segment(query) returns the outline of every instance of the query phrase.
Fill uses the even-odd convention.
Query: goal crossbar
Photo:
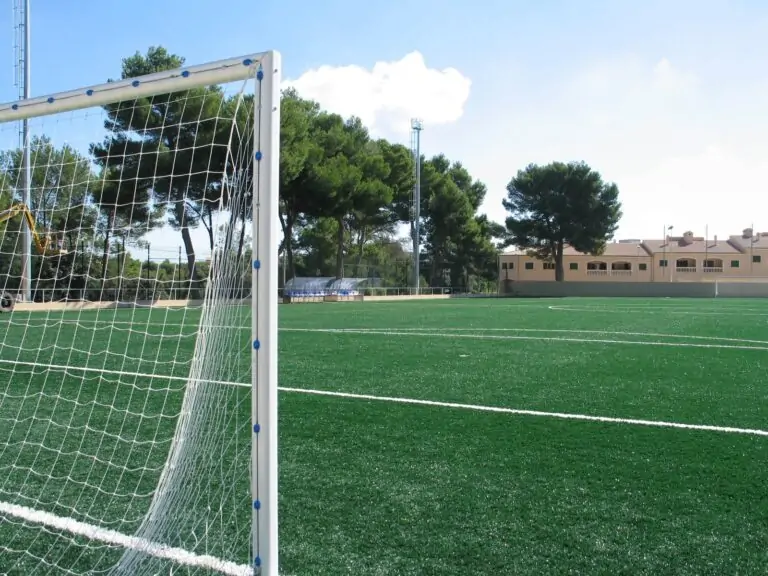
[[[104,105],[121,101],[171,92],[229,82],[244,79],[253,74],[254,67],[261,67],[268,61],[274,62],[280,56],[275,52],[265,52],[220,60],[204,64],[184,67],[112,82],[108,82],[81,88],[33,98],[0,104],[0,122],[20,120]]]

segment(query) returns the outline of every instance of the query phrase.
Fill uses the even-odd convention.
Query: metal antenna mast
[[[421,119],[411,119],[411,148],[414,158],[415,181],[414,185],[411,228],[413,244],[413,270],[412,279],[415,294],[419,294],[420,288],[420,181],[421,173],[420,134],[423,129],[423,123]]]
[[[13,0],[14,52],[14,84],[18,90],[18,99],[28,99],[30,95],[30,27],[29,23],[30,5],[30,0]],[[28,119],[23,119],[19,135],[19,146],[23,148],[23,158],[18,187],[22,192],[23,202],[31,211],[32,207],[31,198],[31,170],[29,126]],[[31,256],[32,234],[29,226],[25,226],[21,258],[21,295],[25,301],[31,301]]]

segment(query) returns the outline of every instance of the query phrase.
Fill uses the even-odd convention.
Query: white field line
[[[716,311],[691,309],[666,307],[644,307],[640,306],[634,307],[597,307],[581,306],[559,305],[552,305],[547,307],[550,310],[583,313],[607,313],[614,314],[631,313],[654,314],[684,315],[699,316],[729,316],[744,315],[764,317],[768,315],[765,309],[739,309],[735,308],[729,311],[725,310]]]
[[[518,328],[514,327],[492,328],[427,327],[419,328],[403,327],[375,328],[340,328],[335,330],[354,330],[362,332],[400,331],[405,332],[510,332],[548,333],[559,334],[598,334],[618,336],[631,336],[728,342],[751,344],[762,344],[768,346],[768,340],[756,340],[726,337],[644,332],[600,330],[567,329],[545,328]],[[191,325],[164,323],[145,323],[125,321],[65,320],[51,320],[51,322],[38,324],[18,324],[31,328],[53,328],[60,324],[83,325],[81,326],[103,324],[105,329],[111,326],[129,326],[124,330],[139,332],[146,327],[169,328],[183,328],[188,327],[194,331],[187,333],[165,334],[168,338],[183,337],[196,337],[199,333],[199,327]],[[207,328],[226,330],[252,331],[250,326],[224,325],[208,325]],[[312,330],[332,330],[328,329],[292,328],[279,328],[283,331]]]
[[[704,348],[724,348],[762,350],[768,350],[768,340],[757,340],[723,337],[625,331],[562,329],[528,328],[450,328],[436,327],[414,328],[407,327],[399,328],[295,328],[287,327],[278,329],[283,332],[353,333],[362,334],[429,336],[483,339],[561,341],[568,342],[610,344],[627,344],[661,346]],[[760,344],[765,346],[745,346],[649,341],[584,338],[572,338],[533,336],[510,336],[481,334],[484,332],[524,332],[546,334],[602,334],[606,335],[698,340],[717,342],[729,342],[743,344]],[[112,322],[104,321],[104,329],[113,324],[135,326],[134,328],[115,328],[130,332],[142,332],[141,328],[152,327],[166,327],[182,328],[186,326],[179,324],[145,323],[136,324],[124,321]],[[84,325],[90,323],[101,323],[101,321],[66,321],[56,320],[48,324],[32,325],[33,328],[52,328],[59,324],[70,324]],[[152,334],[171,338],[191,338],[199,336],[199,328],[194,328],[192,332],[172,334]],[[210,329],[250,331],[251,327],[243,326],[209,325]],[[474,331],[480,334],[469,334]]]
[[[709,425],[647,420],[566,413],[465,404],[461,403],[445,402],[350,393],[284,387],[278,389],[287,392],[364,400],[449,408],[516,415],[555,418],[559,419],[632,425],[729,433],[768,437],[768,430],[754,429]]]
[[[546,417],[560,419],[635,425],[741,434],[747,435],[768,436],[768,430],[699,424],[693,424],[581,414],[542,411],[459,403],[353,393],[291,387],[277,387],[282,392],[306,394],[342,398],[447,408],[516,415]],[[19,364],[64,371],[75,371],[99,373],[187,382],[187,377],[156,375],[92,368],[75,367],[47,364],[39,364],[7,360],[0,360],[0,363]],[[199,382],[212,384],[248,388],[252,388],[250,383],[200,379]]]
[[[437,332],[465,332],[470,333],[475,332],[479,333],[488,332],[520,332],[566,334],[597,334],[619,336],[633,336],[678,339],[685,339],[741,343],[760,344],[768,346],[768,340],[756,340],[726,337],[679,334],[622,331],[600,330],[566,329],[542,328],[463,328],[441,327],[407,328],[380,328],[376,329],[362,328],[349,328],[340,330],[358,330],[362,332],[380,331],[424,332],[433,330]],[[291,328],[283,328],[280,330],[291,331]]]
[[[667,342],[632,340],[564,337],[556,337],[512,335],[454,333],[435,331],[412,331],[406,330],[354,329],[292,328],[282,328],[281,331],[292,332],[309,332],[339,334],[358,334],[400,336],[418,336],[448,338],[482,339],[495,340],[525,340],[554,342],[590,343],[603,344],[690,348],[751,350],[758,351],[768,351],[768,346],[747,346],[731,344],[712,344],[688,342]]]
[[[0,513],[32,523],[63,531],[104,543],[138,551],[147,555],[158,558],[165,559],[184,566],[213,570],[223,574],[234,576],[249,576],[254,573],[250,565],[243,565],[206,555],[199,555],[186,550],[157,543],[141,538],[127,535],[110,529],[103,528],[67,517],[63,517],[27,507],[0,501]]]

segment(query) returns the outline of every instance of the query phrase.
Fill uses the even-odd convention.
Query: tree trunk
[[[563,241],[559,241],[555,247],[555,278],[556,282],[564,282],[564,266],[563,257],[564,245]]]
[[[430,286],[434,287],[442,284],[442,279],[443,273],[442,266],[443,264],[442,257],[439,251],[435,250],[432,256],[432,266],[431,271]]]
[[[286,251],[287,269],[287,279],[295,277],[295,272],[294,257],[292,247],[293,229],[295,221],[295,217],[291,214],[287,212],[284,216],[281,212],[280,217],[280,221],[284,236],[284,250]]]
[[[208,232],[209,238],[209,244],[211,252],[212,253],[214,249],[214,235],[212,217],[212,213],[210,207],[208,207],[207,210],[208,221],[205,225]],[[205,223],[205,213],[202,219]]]
[[[337,220],[338,227],[337,236],[337,248],[336,271],[336,277],[340,279],[344,277],[344,264],[343,260],[344,250],[344,231],[343,218],[339,217]]]
[[[361,277],[360,271],[364,254],[364,247],[366,239],[365,228],[362,228],[359,233],[358,244],[358,256],[355,268],[355,274],[357,277]]]
[[[237,260],[238,262],[242,259],[244,250],[244,243],[246,226],[246,222],[243,217],[242,226],[240,232],[239,240],[238,245]]]
[[[187,257],[188,271],[188,275],[190,283],[190,289],[189,298],[196,300],[201,299],[198,283],[198,277],[196,267],[196,258],[190,232],[187,224],[186,209],[182,206],[182,214],[180,219],[181,225],[180,229]]]
[[[102,259],[102,292],[104,289],[104,284],[106,283],[108,267],[109,253],[109,247],[110,235],[116,219],[116,208],[112,210],[112,211],[109,217],[108,225],[105,234],[104,245]]]
[[[119,263],[119,268],[120,280],[118,284],[117,296],[116,300],[120,301],[123,293],[123,288],[125,276],[125,271],[127,263],[126,239],[126,235],[123,235],[120,256],[121,263]]]

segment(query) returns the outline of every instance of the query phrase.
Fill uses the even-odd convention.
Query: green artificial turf
[[[475,406],[764,430],[768,429],[768,303],[760,300],[634,300],[630,299],[460,300],[280,306],[280,501],[281,572],[286,575],[575,574],[763,574],[768,559],[768,436],[473,410]],[[0,316],[0,499],[132,535],[146,513],[172,438],[198,336],[199,312],[155,309]],[[250,401],[248,388],[210,384],[199,390],[194,410],[200,430],[172,514],[157,535],[163,543],[241,563],[248,561]],[[25,574],[55,566],[76,573],[104,569],[121,557],[122,549],[0,516],[0,573]],[[251,352],[247,309],[220,319],[205,337],[208,379],[248,384]],[[302,390],[468,405],[457,407],[309,394]],[[205,524],[206,509],[226,511],[219,521]],[[169,564],[154,563],[157,572],[169,573]]]

